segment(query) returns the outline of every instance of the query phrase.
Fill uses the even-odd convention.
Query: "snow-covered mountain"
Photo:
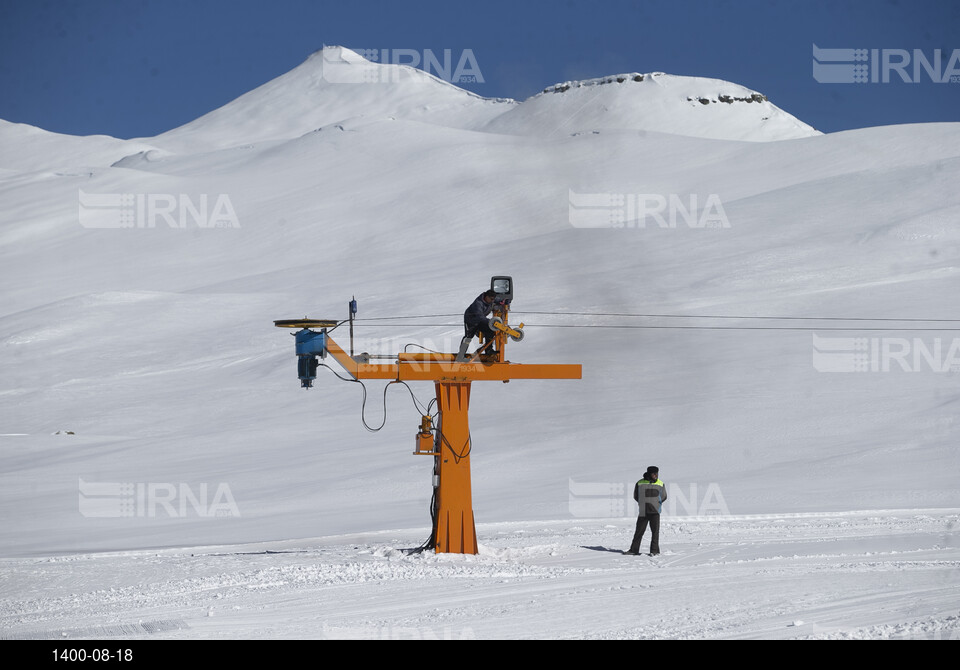
[[[807,137],[819,134],[816,130],[775,106],[762,94],[728,82],[708,78],[679,76],[656,72],[647,74],[629,73],[582,81],[572,81],[554,85],[493,119],[483,128],[488,131],[556,136],[572,133],[632,129],[717,139],[756,141],[769,141]]]
[[[358,119],[376,120],[390,118],[463,128],[480,126],[515,105],[514,101],[483,98],[452,85],[422,70],[404,65],[374,63],[343,47],[328,47],[314,53],[300,66],[194,121],[150,140],[163,148],[191,153],[203,148],[221,148],[267,141],[292,139],[326,126]]]
[[[637,130],[718,139],[771,141],[819,135],[818,131],[773,105],[763,94],[732,83],[712,79],[653,73],[632,73],[557,84],[524,101],[482,98],[423,71],[406,65],[373,63],[345,47],[327,47],[312,54],[302,65],[194,121],[153,138],[127,141],[106,137],[70,137],[0,120],[0,140],[5,148],[0,169],[34,170],[49,166],[50,156],[59,163],[81,160],[91,167],[116,163],[118,151],[128,151],[125,166],[139,159],[154,159],[170,153],[190,154],[294,139],[328,126],[341,126],[347,122],[401,120],[468,130],[528,136],[560,137],[602,130]]]
[[[314,390],[299,388],[292,339],[272,321],[291,317],[344,318],[352,295],[360,305],[356,350],[391,356],[411,345],[453,351],[462,333],[460,313],[496,274],[516,279],[515,318],[528,324],[525,338],[507,351],[510,361],[582,363],[583,380],[474,384],[471,418],[474,505],[483,546],[497,524],[603,524],[580,513],[581,484],[596,492],[616,534],[630,528],[632,482],[653,462],[682,501],[674,516],[696,515],[707,491],[728,515],[845,515],[864,510],[865,524],[893,509],[909,525],[913,510],[960,508],[956,371],[955,288],[960,269],[959,124],[925,124],[820,134],[749,89],[713,80],[654,74],[569,82],[521,102],[483,99],[409,67],[369,63],[345,49],[324,49],[287,74],[180,128],[152,138],[65,137],[23,125],[0,123],[0,344],[0,511],[0,555],[14,557],[259,543],[309,543],[313,538],[415,529],[429,533],[430,463],[410,455],[420,416],[405,389],[386,389],[386,425],[377,433],[362,429],[383,420],[383,386],[369,383],[365,411],[362,390],[323,369]],[[825,372],[818,356],[837,352],[861,363],[861,372]],[[87,515],[89,498],[126,500],[128,515]],[[202,490],[226,505],[228,516],[201,515],[193,503]],[[949,563],[957,531],[926,526],[927,537],[940,537]],[[434,389],[425,384],[410,388],[425,405]]]
[[[761,94],[738,85],[706,78],[634,73],[555,85],[521,103],[504,99],[485,99],[463,90],[424,71],[406,65],[374,63],[343,47],[329,47],[312,54],[301,66],[197,120],[149,140],[164,148],[191,153],[206,147],[221,148],[273,140],[291,139],[322,127],[353,120],[390,118],[497,133],[558,136],[588,131],[635,129],[721,139],[764,141],[808,137],[818,132],[775,106]]]

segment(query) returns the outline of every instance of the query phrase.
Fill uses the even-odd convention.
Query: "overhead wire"
[[[886,324],[960,324],[960,318],[875,317],[811,316],[800,316],[708,314],[703,315],[687,314],[605,312],[581,312],[517,311],[514,315],[530,315],[560,317],[589,317],[624,318],[747,321],[820,322],[834,323],[838,322]],[[609,329],[670,330],[817,331],[844,331],[877,332],[894,330],[924,332],[941,331],[945,332],[960,331],[960,327],[933,326],[869,327],[860,325],[848,327],[825,325],[820,326],[772,325],[739,325],[735,326],[700,324],[693,325],[675,324],[572,323],[526,323],[524,327],[547,328],[586,328]],[[385,321],[396,321],[410,319],[426,319],[459,316],[455,314],[424,314],[362,319],[365,321],[377,321],[378,325],[404,327],[460,327],[460,323],[423,322],[381,323]]]
[[[453,313],[447,313],[445,314],[435,314],[413,315],[382,317],[373,317],[355,318],[353,322],[366,321],[376,321],[400,319],[415,318],[435,318],[460,316],[459,314]]]
[[[960,318],[956,319],[901,318],[887,317],[854,317],[820,316],[806,317],[796,316],[754,315],[711,315],[644,313],[596,312],[558,312],[536,311],[523,311],[514,314],[528,314],[558,316],[594,316],[617,317],[652,318],[718,319],[737,320],[791,320],[814,321],[866,321],[885,322],[889,321],[900,322],[960,322]]]
[[[546,328],[577,328],[643,330],[720,330],[743,331],[799,331],[888,332],[893,331],[930,332],[951,332],[960,331],[960,327],[874,327],[846,327],[826,326],[822,327],[806,326],[718,326],[700,325],[626,324],[565,324],[525,323],[523,327]],[[460,324],[440,323],[414,323],[412,324],[383,324],[389,326],[422,327],[456,327]]]
[[[645,318],[719,319],[748,320],[783,320],[828,321],[929,322],[953,322],[960,323],[960,318],[879,317],[809,316],[776,315],[698,314],[639,313],[623,312],[583,312],[535,311],[526,310],[510,312],[514,315],[527,314],[553,316],[591,316]],[[461,316],[455,313],[402,315],[394,316],[358,318],[354,322],[410,319],[420,319]]]

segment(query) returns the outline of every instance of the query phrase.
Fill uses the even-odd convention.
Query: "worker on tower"
[[[495,330],[491,327],[488,317],[493,308],[493,304],[497,294],[491,289],[479,295],[467,308],[464,313],[464,322],[465,334],[461,342],[459,351],[456,360],[460,362],[466,361],[466,354],[472,340],[478,334],[482,334],[486,340],[493,340],[495,336]],[[484,353],[489,355],[496,352],[489,346]]]
[[[660,553],[659,541],[660,525],[660,517],[663,503],[668,499],[664,483],[659,478],[659,469],[655,466],[649,466],[641,479],[635,484],[634,499],[639,503],[639,514],[632,543],[626,554],[639,555],[641,540],[649,524],[651,532],[650,556],[654,556]]]

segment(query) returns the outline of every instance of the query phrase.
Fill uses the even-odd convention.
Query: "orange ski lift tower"
[[[433,527],[429,544],[438,553],[478,554],[478,550],[472,501],[470,465],[471,443],[468,415],[471,387],[473,381],[498,381],[506,383],[513,379],[581,379],[582,370],[580,364],[514,364],[505,359],[505,346],[508,340],[519,341],[523,338],[523,324],[513,328],[507,321],[513,294],[512,277],[496,276],[491,279],[491,289],[497,294],[493,304],[491,323],[496,337],[481,342],[480,348],[463,362],[457,362],[455,353],[402,353],[389,357],[390,363],[370,363],[370,355],[349,356],[327,332],[340,322],[308,319],[279,320],[274,322],[277,327],[301,329],[295,333],[299,377],[304,388],[312,386],[320,358],[332,357],[356,380],[431,381],[435,386],[437,409],[436,421],[429,415],[422,416],[414,454],[432,456],[434,460],[434,493],[431,512]],[[351,323],[356,308],[351,300]]]

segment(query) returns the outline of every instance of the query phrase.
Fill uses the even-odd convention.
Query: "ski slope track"
[[[821,134],[752,89],[715,79],[637,72],[551,85],[526,100],[485,99],[411,67],[370,63],[345,48],[327,47],[284,75],[181,127],[151,138],[70,137],[0,120],[0,639],[666,639],[960,639],[960,385],[960,227],[960,123],[903,125]],[[456,351],[466,305],[501,273],[514,276],[512,321],[526,323],[523,342],[510,342],[506,357],[514,363],[580,363],[583,379],[473,383],[470,411],[473,500],[480,554],[472,556],[411,552],[430,536],[431,460],[411,456],[420,412],[435,392],[431,383],[385,386],[348,384],[321,367],[314,389],[300,389],[292,338],[272,321],[291,318],[344,319],[352,296],[359,302],[355,350],[384,356],[419,348]],[[636,518],[632,486],[655,463],[668,489],[659,556],[626,556]],[[332,334],[347,347],[345,327]]]

